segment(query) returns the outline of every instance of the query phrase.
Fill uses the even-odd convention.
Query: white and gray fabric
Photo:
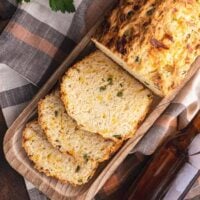
[[[15,0],[4,0],[0,4],[0,6],[4,7],[4,12],[0,12],[0,18],[11,18],[5,29],[0,36],[0,105],[8,127],[9,127],[19,114],[22,111],[38,90],[54,71],[58,67],[87,31],[90,26],[95,22],[98,17],[109,3],[105,0],[100,2],[97,0],[75,0],[76,13],[70,13],[52,12],[49,6],[48,0],[35,0],[30,3],[25,3],[17,6]],[[27,182],[26,183],[29,195],[31,200],[47,199],[31,184]]]

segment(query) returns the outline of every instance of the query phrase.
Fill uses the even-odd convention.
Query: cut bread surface
[[[109,158],[111,154],[117,150],[120,145],[112,141],[113,140],[104,139],[101,135],[92,133],[82,130],[78,127],[76,122],[68,115],[62,102],[60,98],[60,95],[58,91],[55,91],[40,101],[38,107],[38,120],[43,130],[47,137],[49,142],[56,148],[58,148],[61,152],[66,153],[66,152],[70,154],[78,160],[85,162],[85,160],[93,160],[97,162],[101,162]]]
[[[133,137],[138,127],[145,117],[149,110],[152,100],[152,93],[120,67],[109,58],[99,51],[94,52],[68,70],[61,83],[61,98],[69,115],[74,119],[82,129],[95,133],[100,133],[103,137],[111,139],[115,141],[122,140]]]
[[[177,87],[185,77],[191,65],[200,53],[199,37],[200,27],[200,21],[199,17],[200,9],[200,1],[174,0],[169,0],[163,1],[159,0],[139,1],[129,0],[131,1],[122,1],[122,3],[116,7],[106,19],[102,27],[98,32],[96,36],[93,40],[97,47],[119,64],[130,73],[148,87],[155,93],[160,96],[165,96],[171,93],[171,91]]]
[[[34,121],[29,123],[26,127],[23,132],[22,146],[23,146],[28,156],[33,162],[35,164],[35,168],[39,171],[44,173],[48,176],[54,177],[61,181],[65,183],[69,183],[75,185],[81,185],[87,182],[93,175],[97,167],[97,163],[89,160],[83,163],[78,162],[71,156],[67,154],[63,154],[52,146],[47,140],[44,134],[37,121]]]

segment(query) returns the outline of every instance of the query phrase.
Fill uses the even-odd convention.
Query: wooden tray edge
[[[102,172],[93,183],[88,191],[85,195],[86,195],[84,199],[87,200],[92,199],[98,192],[103,186],[105,183],[123,161],[129,153],[136,145],[142,138],[148,130],[168,106],[171,102],[181,90],[191,79],[193,77],[200,67],[200,56],[198,56],[192,65],[188,73],[187,77],[183,80],[182,84],[177,87],[169,96],[164,98],[155,109],[145,120],[142,124],[141,126],[136,133],[137,136],[128,140],[127,142],[114,157],[104,169]],[[146,122],[149,120],[151,122]],[[145,127],[144,129],[142,128]]]

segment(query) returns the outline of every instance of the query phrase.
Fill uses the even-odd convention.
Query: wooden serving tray
[[[126,157],[129,153],[142,138],[147,131],[170,103],[181,89],[191,78],[197,71],[200,66],[200,57],[196,59],[182,84],[172,92],[169,96],[162,98],[155,96],[153,105],[150,112],[138,130],[133,138],[128,140],[116,154],[108,161],[101,165],[98,171],[92,180],[87,184],[80,187],[74,187],[68,184],[63,184],[55,179],[38,172],[34,169],[33,165],[26,155],[21,145],[22,130],[23,130],[27,122],[37,114],[37,105],[38,101],[49,93],[49,92],[56,84],[68,68],[84,52],[88,52],[88,47],[91,47],[91,36],[95,33],[96,29],[103,19],[103,17],[88,33],[76,47],[46,83],[40,90],[30,103],[23,111],[8,130],[4,139],[4,150],[6,158],[12,167],[51,199],[60,200],[68,199],[85,200],[91,200]]]

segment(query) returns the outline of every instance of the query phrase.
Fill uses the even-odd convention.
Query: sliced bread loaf
[[[81,185],[87,182],[93,175],[97,167],[97,163],[90,160],[86,160],[88,161],[83,163],[78,162],[71,156],[67,154],[62,153],[56,149],[47,141],[45,136],[37,121],[33,121],[28,124],[23,132],[23,137],[22,144],[28,156],[34,163],[35,167],[38,171],[43,172],[48,176],[54,177],[65,183],[69,183],[75,185]]]
[[[47,137],[49,142],[56,148],[58,148],[61,152],[65,153],[67,152],[75,157],[76,159],[84,161],[90,159],[91,159],[97,162],[101,162],[109,158],[112,153],[117,150],[120,144],[113,142],[112,140],[104,139],[101,135],[92,133],[79,129],[76,122],[68,115],[62,102],[58,91],[55,91],[40,101],[38,105],[38,120],[43,130]]]
[[[78,124],[83,129],[95,133],[100,133],[103,137],[115,140],[124,140],[133,136],[139,125],[145,117],[152,101],[152,93],[147,89],[130,75],[105,55],[99,51],[96,51],[69,69],[69,70],[63,78],[61,85],[61,97],[68,113]]]
[[[184,0],[156,0],[140,1],[131,0],[127,1],[121,1],[120,7],[118,4],[116,7],[106,19],[94,40],[97,47],[122,66],[134,76],[157,94],[161,96],[167,96],[175,88],[179,85],[186,75],[191,65],[200,53],[199,35],[200,31],[200,21],[199,17],[200,9],[200,1],[190,0],[192,1]]]

